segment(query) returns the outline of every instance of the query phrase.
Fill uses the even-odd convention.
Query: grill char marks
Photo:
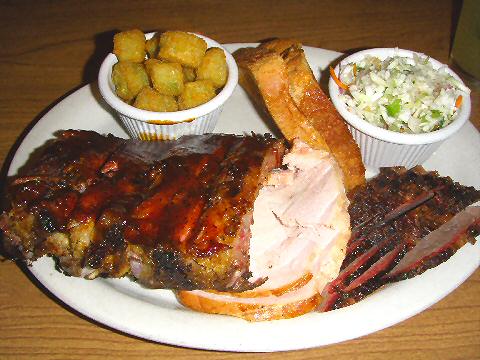
[[[161,236],[164,248],[176,249],[186,252],[191,242],[192,233],[205,206],[215,178],[221,170],[222,162],[232,145],[241,141],[233,136],[226,136],[217,140],[217,145],[211,144],[210,153],[196,153],[188,152],[175,154],[163,160],[160,164],[156,164],[147,177],[156,179],[157,184],[152,187],[145,199],[134,208],[132,214],[135,223],[140,230],[139,235],[131,239],[132,243],[138,244],[142,243],[154,245],[157,239]]]
[[[248,268],[248,257],[250,230],[253,214],[253,205],[260,189],[259,184],[266,182],[267,176],[272,168],[280,167],[283,154],[283,146],[277,143],[266,151],[257,136],[244,138],[235,145],[222,164],[221,170],[217,177],[204,210],[197,225],[195,234],[192,238],[192,244],[189,248],[190,255],[196,257],[196,263],[205,268],[227,273],[231,281],[230,286],[232,290],[248,287],[254,288],[245,280],[250,274],[244,270]],[[223,261],[212,266],[212,252],[225,249],[224,253],[236,261]],[[230,268],[225,268],[225,264],[229,264]]]
[[[104,164],[112,153],[122,144],[123,140],[111,136],[104,137],[93,132],[82,132],[77,135],[75,131],[66,131],[60,134],[60,141],[56,141],[48,145],[45,151],[39,150],[33,158],[22,170],[19,176],[13,181],[9,195],[11,201],[17,204],[26,204],[33,212],[37,213],[45,231],[64,230],[78,199],[78,194],[84,192],[86,188],[98,181],[99,177],[98,171]]]
[[[45,191],[50,192],[57,188],[70,188],[82,193],[87,187],[96,181],[99,175],[98,171],[117,148],[123,144],[124,140],[110,136],[105,137],[91,131],[82,131],[68,130],[59,134],[59,139],[46,144],[36,152],[21,170],[18,178],[13,182],[24,187],[15,192],[15,201],[28,201],[31,194],[33,201],[45,195]],[[41,184],[49,186],[44,188]],[[27,196],[22,199],[22,195]]]
[[[190,217],[195,222],[194,203],[201,203],[209,181],[216,173],[220,162],[232,142],[237,141],[234,136],[217,137],[207,136],[201,141],[195,138],[182,139],[177,143],[151,143],[129,142],[109,159],[104,183],[114,192],[100,205],[104,210],[100,219],[108,218],[110,226],[119,226],[122,230],[119,235],[128,246],[123,247],[123,251],[112,257],[104,254],[102,265],[96,267],[96,272],[110,276],[120,276],[130,271],[130,254],[142,254],[141,262],[145,264],[156,264],[156,274],[160,281],[154,281],[143,276],[140,280],[151,286],[162,287],[178,287],[193,286],[186,278],[184,274],[190,267],[182,262],[182,253],[186,247],[179,235],[187,225],[185,218]],[[111,273],[111,261],[123,265],[124,273]],[[108,227],[90,247],[96,250],[95,243],[105,243]],[[94,252],[93,256],[99,257],[103,253]],[[104,248],[113,249],[114,247],[105,246]],[[148,276],[155,276],[152,271]],[[107,216],[112,213],[118,216]]]
[[[235,215],[239,211],[243,214],[247,208],[252,208],[255,197],[247,197],[246,193],[256,190],[260,173],[260,165],[263,161],[263,152],[254,138],[245,138],[235,144],[223,163],[221,168],[212,187],[206,208],[199,220],[196,233],[192,240],[194,245],[191,250],[199,257],[209,256],[212,247],[226,247],[230,248],[233,244],[233,239],[236,235],[242,218]]]
[[[357,188],[349,194],[351,202],[349,209],[351,219],[352,235],[347,248],[347,255],[342,265],[342,269],[337,279],[330,284],[323,293],[324,299],[321,309],[326,311],[355,303],[387,283],[415,276],[445,261],[468,241],[474,241],[474,234],[478,234],[479,220],[478,210],[469,210],[470,216],[453,217],[469,205],[480,199],[480,191],[454,183],[450,178],[441,177],[435,172],[428,172],[419,166],[408,171],[403,168],[383,168],[378,176],[367,182],[366,186]],[[410,259],[408,263],[402,262],[403,257]],[[447,232],[443,228],[451,229],[453,225],[454,230]]]
[[[396,281],[416,276],[433,267],[445,261],[467,242],[472,240],[480,234],[480,206],[470,206],[453,217],[450,222],[443,224],[436,230],[417,242],[415,247],[385,276],[391,281]]]
[[[115,277],[131,274],[147,287],[181,289],[216,289],[222,291],[239,291],[249,289],[256,285],[248,282],[248,257],[249,229],[253,203],[268,171],[280,164],[284,149],[282,143],[265,136],[240,137],[233,135],[217,135],[187,136],[172,142],[145,142],[105,137],[92,132],[78,131],[66,131],[46,147],[39,163],[31,163],[23,177],[15,180],[9,188],[11,207],[0,219],[0,226],[6,234],[6,242],[12,250],[17,250],[26,258],[33,260],[46,254],[57,256],[62,269],[72,275],[93,278],[98,276]]]
[[[48,142],[33,153],[26,165],[21,168],[18,176],[11,183],[6,194],[6,199],[14,210],[8,216],[4,214],[0,220],[3,229],[7,236],[11,236],[11,241],[4,241],[6,250],[15,253],[19,257],[34,258],[49,254],[63,256],[67,251],[68,239],[60,234],[69,231],[73,214],[78,204],[79,197],[89,187],[98,182],[101,175],[99,170],[113,153],[123,144],[125,140],[109,136],[105,137],[93,132],[68,130],[59,134],[58,139]]]
[[[156,260],[150,266],[146,266],[138,276],[140,280],[153,287],[178,288],[168,280],[168,271],[175,271],[179,278],[189,279],[190,283],[184,282],[184,288],[193,289],[205,288],[220,289],[225,288],[231,291],[239,291],[252,288],[258,284],[248,283],[248,252],[250,219],[254,201],[267,172],[271,169],[280,165],[283,149],[279,142],[256,136],[239,138],[232,135],[228,150],[217,154],[219,160],[213,172],[211,167],[202,166],[202,171],[197,174],[189,174],[190,181],[196,183],[192,186],[180,186],[188,191],[179,204],[170,204],[172,211],[179,210],[177,214],[170,212],[163,219],[170,222],[173,217],[172,225],[165,227],[174,235],[154,250]],[[182,255],[183,263],[178,263],[172,270],[170,262],[159,260],[167,258],[177,259],[179,250]],[[207,164],[212,164],[210,159]]]

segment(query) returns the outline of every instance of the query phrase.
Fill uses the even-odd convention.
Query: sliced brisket
[[[342,269],[337,279],[330,284],[323,293],[324,299],[321,309],[325,311],[353,304],[387,283],[415,276],[445,261],[468,241],[474,242],[474,237],[479,231],[479,214],[478,207],[471,207],[462,212],[467,206],[480,199],[480,191],[454,182],[449,177],[441,177],[435,172],[428,172],[419,166],[408,171],[403,168],[383,168],[378,176],[368,181],[366,185],[357,188],[348,195],[351,201],[349,209],[351,219],[352,235],[347,248],[347,255],[342,265]]]

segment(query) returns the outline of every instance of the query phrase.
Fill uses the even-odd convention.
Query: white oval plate
[[[297,318],[270,322],[250,323],[237,318],[194,312],[181,306],[170,291],[145,289],[127,279],[98,279],[91,281],[65,276],[55,270],[53,262],[49,257],[36,261],[30,270],[43,285],[63,302],[91,319],[123,332],[158,342],[193,348],[246,352],[260,352],[292,350],[321,346],[359,337],[393,325],[418,313],[446,296],[470,276],[480,264],[480,243],[474,246],[467,244],[447,262],[413,279],[394,284],[376,292],[359,303],[342,309],[324,313],[313,312]],[[54,136],[54,132],[60,129],[86,129],[128,137],[99,95],[96,84],[90,84],[80,89],[64,99],[43,116],[27,135],[18,149],[9,169],[9,175],[14,175],[33,150]],[[453,137],[447,141],[424,166],[429,169],[435,169],[459,182],[480,188],[480,167],[470,168],[468,164],[480,164],[480,135],[470,122]],[[242,89],[238,87],[224,108],[216,131],[227,133],[257,132],[262,133],[270,131],[273,127],[266,124],[258,114]],[[318,73],[341,54],[327,50],[305,47],[306,54],[314,72]],[[232,44],[227,46],[230,51],[255,44]]]

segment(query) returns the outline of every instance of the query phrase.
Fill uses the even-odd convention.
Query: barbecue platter
[[[447,260],[467,242],[473,243],[480,230],[480,207],[472,205],[480,199],[480,191],[418,166],[411,169],[401,167],[383,168],[377,176],[366,180],[360,152],[346,125],[316,81],[299,42],[284,39],[272,41],[255,48],[240,49],[234,55],[240,69],[240,83],[260,109],[271,117],[284,137],[276,139],[267,134],[248,134],[241,136],[226,134],[188,135],[172,141],[148,142],[88,131],[65,129],[39,149],[10,181],[6,189],[7,206],[0,218],[4,246],[12,257],[30,264],[42,256],[54,257],[59,270],[68,275],[87,279],[128,277],[145,288],[174,290],[179,301],[191,309],[209,313],[230,315],[253,321],[284,319],[299,316],[311,311],[330,311],[356,303],[383,286],[417,276]]]

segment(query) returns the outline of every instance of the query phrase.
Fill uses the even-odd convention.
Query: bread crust
[[[270,114],[282,133],[289,142],[292,142],[294,138],[298,138],[313,148],[328,151],[330,150],[323,137],[313,126],[300,111],[294,103],[289,94],[288,77],[286,66],[284,61],[280,55],[266,48],[243,48],[234,53],[235,58],[239,66],[240,73],[239,81],[243,88],[247,91],[254,102],[266,108],[267,112]]]
[[[315,148],[329,151],[336,159],[342,170],[347,191],[365,183],[365,170],[358,146],[353,139],[346,124],[319,85],[305,57],[301,43],[293,39],[277,39],[262,44],[256,48],[239,49],[234,55],[240,68],[240,83],[255,102],[264,104],[273,119],[287,140],[291,142],[294,138],[298,138]]]

